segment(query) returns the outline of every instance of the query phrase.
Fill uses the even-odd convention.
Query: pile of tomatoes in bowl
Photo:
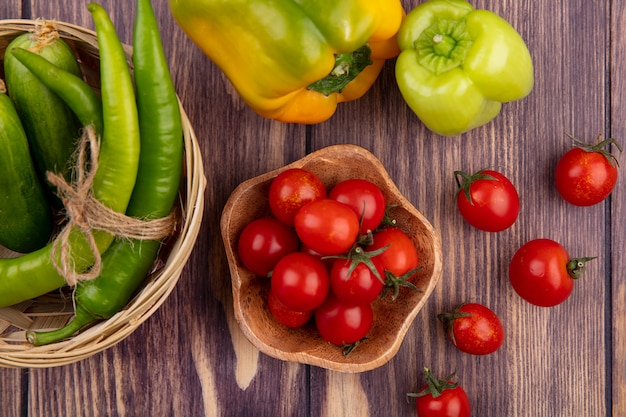
[[[276,321],[288,327],[300,327],[313,319],[317,330],[324,339],[334,345],[344,347],[347,354],[368,334],[374,319],[372,304],[378,298],[388,296],[395,299],[403,286],[419,292],[411,280],[420,267],[418,251],[408,235],[394,224],[387,214],[387,203],[382,190],[371,181],[361,178],[344,179],[329,189],[315,173],[302,168],[291,168],[282,172],[272,180],[267,197],[272,216],[257,218],[246,225],[239,236],[237,251],[243,265],[257,276],[268,277],[270,288],[267,301],[269,310]]]
[[[321,148],[289,164],[249,179],[239,184],[229,196],[221,215],[220,228],[230,272],[234,317],[246,338],[262,352],[277,359],[311,365],[342,372],[364,372],[384,365],[397,353],[412,323],[441,279],[443,266],[441,236],[428,220],[399,190],[379,159],[366,149],[356,145],[342,144]]]

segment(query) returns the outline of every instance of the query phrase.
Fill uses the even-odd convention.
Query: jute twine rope
[[[75,178],[70,184],[61,176],[51,172],[47,173],[48,181],[57,188],[57,193],[65,208],[67,223],[53,243],[52,252],[52,261],[58,273],[64,277],[69,286],[75,286],[79,281],[90,280],[99,276],[102,268],[102,260],[93,235],[94,230],[103,231],[119,238],[143,240],[160,240],[172,234],[175,229],[176,223],[175,212],[171,212],[168,216],[156,219],[145,220],[127,216],[123,213],[119,213],[107,207],[93,196],[92,187],[98,168],[99,140],[92,126],[86,126],[83,131],[77,148]],[[73,229],[78,229],[86,238],[94,257],[94,261],[90,268],[84,271],[77,271],[72,261],[72,254],[70,236]]]

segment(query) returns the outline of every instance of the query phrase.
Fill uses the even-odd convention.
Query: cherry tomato
[[[280,323],[288,327],[293,328],[301,327],[309,321],[313,315],[313,311],[297,311],[288,307],[278,299],[274,293],[270,291],[268,298],[268,304],[269,310],[273,317]]]
[[[252,221],[243,228],[238,241],[238,253],[244,266],[253,273],[260,276],[267,276],[278,261],[280,259],[289,253],[297,251],[299,246],[299,241],[294,229],[287,226],[275,219],[271,218],[261,218]]]
[[[557,305],[565,301],[573,291],[574,279],[579,278],[586,262],[595,258],[590,257],[571,259],[565,248],[555,241],[541,238],[529,241],[519,248],[512,258],[509,267],[509,279],[515,291],[524,299],[534,305],[548,307]]]
[[[383,193],[379,187],[370,181],[363,179],[349,179],[338,183],[329,191],[328,198],[341,202],[349,206],[354,210],[361,222],[360,234],[365,234],[369,231],[375,230],[380,224],[384,217],[386,209],[386,202]]]
[[[298,168],[292,168],[282,172],[273,179],[270,186],[269,195],[269,202],[270,208],[275,217],[282,222],[290,226],[294,226],[294,219],[298,210],[309,202],[319,199],[326,198],[327,194],[326,187],[318,176],[310,171]]]
[[[518,216],[520,208],[520,201],[517,191],[509,179],[499,172],[492,170],[480,170],[472,175],[459,171],[455,171],[455,175],[460,188],[457,194],[457,206],[460,213],[467,222],[474,227],[487,232],[498,232],[506,229],[513,225]],[[463,178],[463,183],[459,182],[459,177]]]
[[[330,285],[329,276],[326,268],[320,259],[312,255],[300,252],[294,252],[285,256],[279,260],[274,269],[271,276],[271,290],[278,299],[289,308],[298,311],[306,311],[313,310],[323,302],[329,291]]]
[[[467,353],[475,355],[483,355],[492,353],[499,349],[504,341],[504,328],[498,316],[491,310],[487,307],[477,303],[467,303],[462,305],[453,312],[439,314],[438,317],[445,326],[447,336],[452,343],[460,350]]]
[[[603,201],[614,189],[618,175],[618,169],[615,157],[603,147],[609,143],[614,143],[621,152],[623,150],[614,139],[607,139],[594,145],[585,144],[572,137],[577,146],[562,155],[557,164],[555,174],[555,181],[557,190],[564,200],[576,206],[591,206]]]
[[[356,255],[350,259],[336,259],[333,264],[330,274],[331,291],[342,301],[348,303],[369,303],[375,300],[383,289],[385,276],[383,267],[379,259],[375,258],[370,259],[364,255],[360,256]]]
[[[370,303],[360,304],[356,304],[342,303],[331,291],[326,299],[315,311],[314,315],[317,328],[323,339],[334,345],[341,346],[353,344],[358,342],[366,336],[370,329],[373,321],[373,310]]]
[[[415,397],[417,413],[418,417],[470,417],[471,407],[469,399],[466,392],[458,383],[453,381],[455,373],[442,380],[437,380],[432,374],[428,368],[425,368],[425,372],[427,383],[419,392],[406,394],[410,397]]]
[[[337,201],[329,199],[321,199],[309,203],[300,209],[295,217],[295,230],[301,241],[309,248],[323,255],[337,255],[347,252],[355,243],[359,234],[359,219],[350,207]]]
[[[418,267],[419,256],[414,244],[405,232],[400,229],[394,227],[390,227],[381,230],[373,234],[373,243],[366,247],[367,252],[389,247],[377,257],[381,262],[384,269],[399,277],[412,270]]]
[[[310,248],[306,245],[301,242],[300,251],[306,253],[310,254],[322,260],[322,261],[330,273],[330,269],[331,269],[335,259],[331,257],[328,257]]]
[[[407,287],[419,292],[419,290],[415,285],[410,282],[419,268],[419,255],[413,243],[406,233],[399,229],[394,227],[389,227],[373,233],[373,243],[366,247],[367,252],[384,251],[372,259],[379,259],[381,262],[385,271],[385,285],[382,296],[383,298],[388,290],[392,290],[392,300],[398,298],[400,287]]]

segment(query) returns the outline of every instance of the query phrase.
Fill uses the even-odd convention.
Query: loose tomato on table
[[[287,225],[293,226],[295,216],[299,209],[308,203],[315,200],[326,198],[327,194],[326,186],[316,174],[307,170],[299,168],[292,168],[284,171],[277,175],[272,181],[270,185],[269,196],[269,203],[271,211],[276,218]]]
[[[358,178],[354,178],[339,182],[329,191],[328,198],[335,200],[348,205],[354,210],[360,220],[361,225],[360,230],[360,234],[365,234],[369,231],[374,231],[380,224],[385,216],[386,206],[386,201],[382,190],[375,184],[368,180]]]
[[[471,175],[461,171],[455,171],[455,177],[459,186],[457,197],[457,206],[461,215],[469,224],[478,229],[489,232],[498,232],[506,229],[513,225],[518,216],[520,208],[520,200],[516,189],[509,179],[498,171],[484,169]]]
[[[485,306],[477,303],[465,303],[460,306],[453,312],[441,313],[437,317],[444,325],[448,339],[460,350],[467,353],[475,355],[483,355],[492,353],[499,349],[503,343],[505,334],[503,325],[498,317],[492,310]]]
[[[296,232],[301,241],[309,248],[323,255],[338,255],[347,252],[356,243],[359,233],[359,220],[354,211],[347,205],[331,199],[320,199],[307,204],[298,211],[295,217],[294,222]]]
[[[416,408],[418,417],[470,417],[471,405],[467,394],[458,382],[454,382],[456,371],[442,380],[436,379],[428,368],[424,368],[425,375],[427,382],[418,393],[408,393],[407,396],[416,398]]]
[[[305,311],[314,310],[325,300],[330,288],[329,274],[321,259],[309,254],[300,252],[293,252],[280,259],[273,270],[271,277],[271,286],[270,291],[288,308],[298,311]]]
[[[515,291],[524,299],[530,303],[538,306],[551,307],[564,302],[572,293],[575,280],[581,276],[586,262],[595,259],[595,257],[586,257],[571,259],[565,248],[554,240],[541,238],[529,241],[519,248],[511,260],[509,267],[509,279]]]
[[[267,276],[281,258],[290,253],[297,251],[299,247],[299,241],[294,229],[289,227],[277,220],[272,218],[260,218],[254,220],[245,226],[240,235],[238,242],[238,253],[244,266],[256,275],[263,276]]]
[[[589,206],[597,204],[606,199],[613,190],[618,179],[618,166],[617,159],[605,147],[610,144],[614,144],[621,153],[622,148],[616,140],[611,138],[600,141],[600,136],[596,144],[586,144],[572,136],[568,135],[575,143],[575,147],[561,156],[556,166],[555,177],[556,188],[564,200],[576,206]]]

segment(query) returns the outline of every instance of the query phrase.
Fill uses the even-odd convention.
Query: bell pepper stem
[[[331,72],[326,77],[315,82],[307,87],[310,90],[314,90],[327,96],[333,93],[341,93],[346,86],[352,81],[368,66],[372,64],[370,47],[367,44],[352,52],[339,54],[335,55],[335,65]]]
[[[27,331],[26,336],[27,340],[32,344],[36,346],[44,345],[56,342],[69,337],[86,326],[96,321],[94,317],[79,305],[76,305],[75,314],[71,321],[65,326],[55,330],[49,331]]]

